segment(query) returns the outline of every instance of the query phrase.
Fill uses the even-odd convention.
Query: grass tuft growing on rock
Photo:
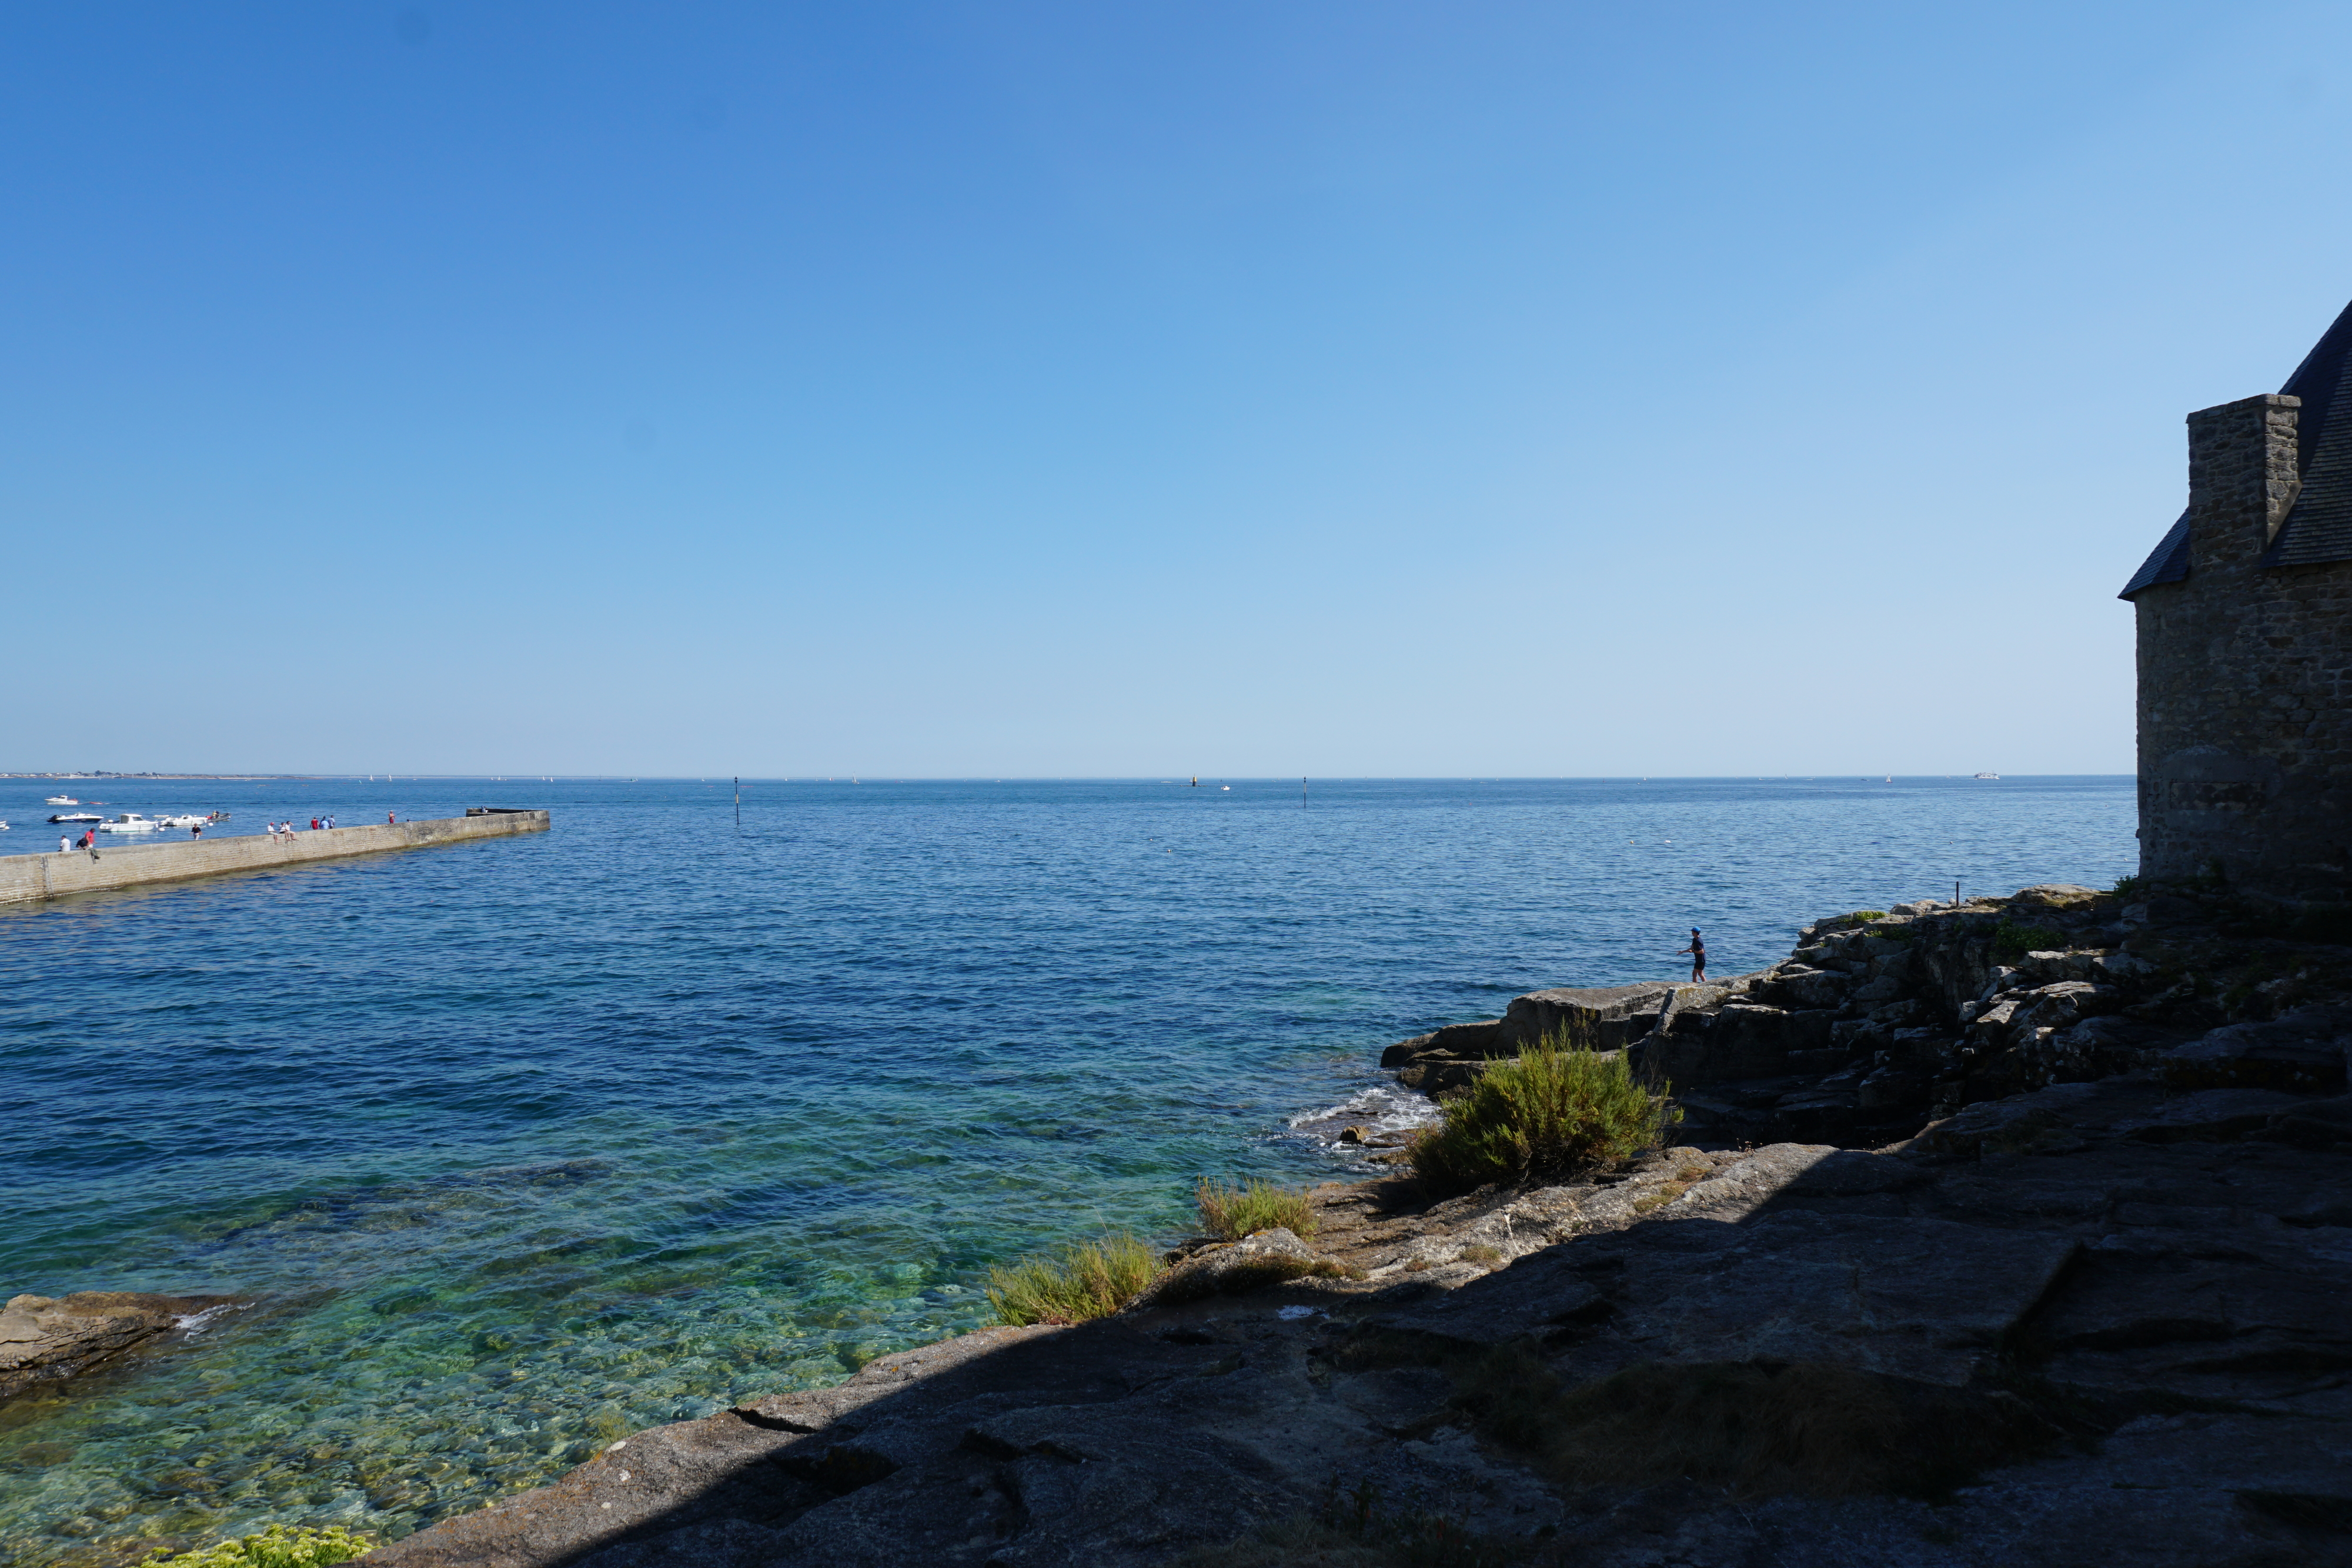
[[[1197,1187],[1196,1200],[1202,1223],[1211,1234],[1222,1239],[1235,1240],[1267,1229],[1286,1228],[1303,1240],[1316,1234],[1317,1214],[1304,1193],[1284,1189],[1255,1177],[1244,1184],[1235,1185],[1202,1180]]]
[[[1433,1188],[1461,1190],[1583,1169],[1626,1157],[1657,1144],[1665,1126],[1681,1118],[1663,1091],[1653,1092],[1633,1079],[1623,1054],[1570,1050],[1557,1034],[1511,1061],[1494,1063],[1459,1097],[1444,1103],[1443,1123],[1418,1134],[1407,1150],[1414,1171]]]
[[[2004,917],[1994,931],[1992,946],[1995,957],[2007,961],[2012,961],[2033,950],[2062,951],[2073,946],[2073,941],[2066,933],[2050,927],[2019,924]]]
[[[1074,1323],[1109,1315],[1138,1295],[1162,1271],[1163,1265],[1150,1249],[1131,1235],[1113,1234],[1095,1242],[1073,1246],[1053,1260],[1033,1260],[1010,1269],[992,1269],[986,1294],[1001,1322],[1013,1326]]]
[[[300,1528],[289,1531],[282,1524],[271,1524],[265,1531],[204,1548],[173,1554],[160,1551],[142,1560],[140,1568],[320,1568],[358,1559],[373,1549],[374,1542],[334,1525],[322,1530]]]

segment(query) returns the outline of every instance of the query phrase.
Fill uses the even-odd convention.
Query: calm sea
[[[553,832],[0,912],[0,1293],[125,1288],[238,1298],[160,1356],[0,1407],[0,1542],[25,1564],[119,1561],[146,1545],[289,1522],[341,1521],[393,1536],[556,1473],[614,1436],[770,1390],[835,1381],[873,1355],[982,1324],[987,1267],[1108,1227],[1181,1235],[1200,1175],[1322,1178],[1348,1171],[1337,1125],[1413,1114],[1372,1068],[1379,1047],[1542,986],[1673,977],[1687,926],[1704,926],[1720,975],[1784,956],[1799,925],[1831,911],[2055,880],[2106,885],[2136,862],[2129,779],[1312,782],[1286,781],[758,782],[699,781],[107,782],[77,787],[119,810],[229,810],[241,831],[275,818],[454,815],[472,803],[551,807]],[[0,780],[1,850],[45,848],[47,784]]]

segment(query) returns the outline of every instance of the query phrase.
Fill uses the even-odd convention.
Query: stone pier
[[[551,824],[548,810],[499,810],[460,817],[293,832],[137,844],[100,842],[96,859],[87,851],[0,856],[0,905],[36,902],[73,894],[103,891],[477,839],[546,831]]]

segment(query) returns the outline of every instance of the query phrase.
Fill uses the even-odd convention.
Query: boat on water
[[[166,815],[155,821],[161,828],[182,829],[210,825],[215,819],[210,816],[195,814]]]
[[[161,824],[138,813],[124,813],[100,824],[99,831],[102,832],[125,833],[152,831],[158,830]]]
[[[1990,772],[1979,772],[1972,776],[1975,779],[1987,780],[1998,780],[2000,777],[1998,773]]]
[[[53,813],[47,820],[52,824],[93,824],[100,822],[103,819],[96,813],[89,812]]]
[[[74,798],[65,795],[58,795],[47,798],[45,804],[72,806],[81,804],[79,800]]]

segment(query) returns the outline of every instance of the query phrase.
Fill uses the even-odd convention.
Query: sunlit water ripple
[[[987,1266],[1110,1226],[1181,1235],[1200,1174],[1320,1177],[1350,1170],[1337,1126],[1412,1109],[1393,1103],[1318,1116],[1380,1088],[1376,1048],[1539,987],[1671,976],[1686,926],[1704,925],[1719,974],[1784,956],[1798,925],[1833,910],[2053,880],[2108,884],[2136,859],[2128,779],[1314,783],[1261,781],[749,785],[738,832],[728,783],[107,783],[112,810],[231,810],[239,831],[273,817],[446,816],[476,802],[551,806],[554,831],[0,913],[0,1292],[117,1289],[228,1293],[240,1301],[151,1357],[0,1408],[0,1541],[26,1565],[101,1563],[282,1520],[398,1533],[553,1474],[618,1434],[770,1390],[834,1382],[875,1354],[981,1324]],[[0,784],[9,851],[40,847],[43,785]]]

